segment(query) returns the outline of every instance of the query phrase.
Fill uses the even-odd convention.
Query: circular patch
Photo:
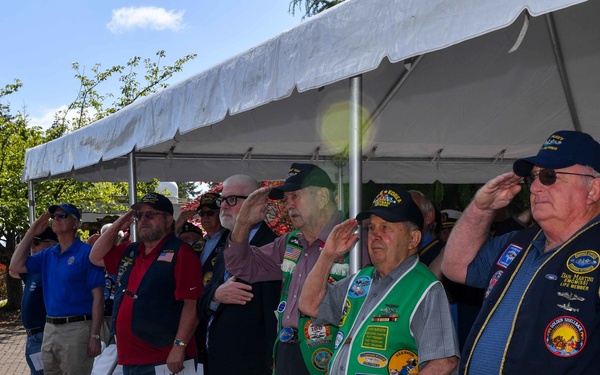
[[[388,373],[391,375],[400,375],[417,374],[419,373],[418,364],[418,356],[410,350],[399,350],[393,354],[390,358],[388,366]]]
[[[592,250],[582,250],[570,256],[566,264],[568,269],[573,272],[577,274],[583,274],[591,272],[598,268],[600,255],[598,253]]]
[[[205,286],[209,283],[212,278],[213,272],[209,271],[210,272],[206,272],[203,277],[203,285]]]
[[[321,348],[314,352],[312,356],[312,363],[314,367],[320,371],[325,371],[332,357],[332,351],[326,348]]]
[[[69,257],[67,261],[68,265],[72,265],[74,263],[75,259],[75,258],[76,257],[72,256],[70,257]]]
[[[278,306],[277,309],[278,312],[281,313],[285,310],[286,305],[286,301],[281,301]]]
[[[360,276],[354,280],[348,292],[348,296],[352,298],[357,298],[365,296],[368,292],[371,282],[371,278],[368,276]]]
[[[342,331],[338,331],[336,335],[334,347],[334,350],[338,349],[338,348],[343,342],[345,336],[343,332]]]
[[[361,365],[374,368],[381,368],[387,365],[388,359],[384,356],[378,353],[370,352],[363,352],[358,355],[358,360]]]
[[[570,357],[579,353],[584,347],[586,343],[587,337],[585,328],[581,322],[575,318],[570,316],[562,316],[555,319],[549,323],[545,331],[545,343],[548,349],[553,354],[559,357]]]
[[[293,328],[289,327],[283,327],[280,332],[279,337],[280,341],[284,343],[289,341],[293,339],[294,337],[294,332]]]
[[[484,298],[487,298],[500,278],[504,272],[501,270],[496,271],[490,280],[490,281],[485,293]]]
[[[306,339],[310,341],[319,341],[325,339],[331,335],[330,326],[328,325],[316,325],[312,324],[312,320],[308,320],[304,326],[304,334]],[[331,337],[328,342],[331,343]]]

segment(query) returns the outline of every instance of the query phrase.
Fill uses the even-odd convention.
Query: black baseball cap
[[[58,205],[51,205],[48,209],[48,211],[52,214],[59,208],[63,210],[67,213],[72,215],[79,221],[81,220],[81,216],[80,212],[77,208],[77,207],[71,204],[66,203],[62,203]]]
[[[191,223],[187,222],[183,225],[183,226],[180,232],[180,233],[193,232],[198,234],[203,235],[202,229]]]
[[[174,211],[172,202],[168,198],[161,194],[155,193],[150,193],[145,195],[141,200],[131,206],[132,209],[139,209],[143,205],[147,205],[151,207],[160,211],[166,212],[172,215]]]
[[[199,205],[198,206],[197,210],[199,211],[202,206],[206,206],[207,207],[215,210],[219,210],[220,209],[216,202],[217,202],[217,200],[220,196],[220,194],[216,193],[212,193],[208,192],[201,196]]]
[[[423,214],[412,198],[411,194],[407,191],[399,188],[392,185],[388,185],[378,194],[372,203],[371,208],[358,214],[356,219],[361,221],[370,217],[370,215],[375,215],[389,222],[402,222],[409,221],[416,225],[422,230],[424,223]]]
[[[541,147],[537,155],[516,160],[513,165],[513,170],[516,175],[524,177],[530,174],[534,166],[538,166],[547,169],[557,169],[566,168],[577,164],[593,168],[596,172],[600,172],[600,144],[596,141],[588,134],[583,132],[562,130],[554,133],[549,137]]]
[[[300,163],[293,163],[288,172],[288,177],[283,184],[273,188],[269,195],[269,199],[278,200],[283,198],[285,192],[296,191],[309,186],[324,187],[332,191],[335,191],[335,186],[325,171],[316,165]]]
[[[41,241],[46,240],[51,240],[57,242],[58,242],[57,234],[52,231],[51,227],[47,227],[42,233],[33,237],[33,240]]]

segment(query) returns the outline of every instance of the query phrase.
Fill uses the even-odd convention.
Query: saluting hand
[[[329,235],[322,251],[321,256],[326,256],[333,259],[338,258],[346,254],[356,242],[358,238],[358,234],[354,233],[357,228],[357,221],[354,219],[349,219],[335,226]]]
[[[484,210],[494,210],[505,207],[509,204],[514,197],[519,193],[522,188],[520,184],[524,178],[518,176],[513,172],[509,172],[496,177],[489,181],[481,188],[477,192],[473,201],[477,208]]]
[[[251,193],[243,203],[242,207],[238,215],[236,224],[238,223],[243,225],[252,226],[264,220],[267,213],[267,203],[269,193],[273,189],[270,187],[263,187]]]

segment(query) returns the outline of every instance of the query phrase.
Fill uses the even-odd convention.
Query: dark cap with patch
[[[53,205],[48,208],[48,211],[53,214],[59,208],[63,210],[67,213],[73,215],[79,222],[81,219],[81,214],[77,207],[71,204],[66,203],[62,203],[58,205]]]
[[[172,215],[174,211],[172,202],[168,198],[161,194],[155,193],[150,193],[145,195],[141,200],[131,206],[132,209],[139,209],[143,205],[147,205],[157,210],[165,212]]]
[[[424,219],[421,211],[412,198],[411,194],[407,191],[388,184],[376,197],[369,210],[361,212],[357,215],[356,219],[360,221],[369,218],[370,215],[375,215],[389,222],[402,222],[409,221],[416,225],[421,229],[423,229]]]
[[[335,191],[335,186],[325,171],[319,167],[313,164],[293,163],[288,173],[288,177],[283,184],[273,188],[269,195],[269,199],[278,200],[283,198],[285,192],[296,191],[309,186],[324,187],[332,191]]]
[[[216,193],[212,193],[208,192],[201,196],[199,205],[198,206],[197,210],[201,210],[199,209],[203,206],[216,210],[219,210],[219,206],[216,204],[217,200],[220,196],[220,194]]]
[[[183,225],[183,226],[180,233],[193,232],[198,234],[203,235],[202,229],[191,223],[187,222]]]
[[[519,176],[523,177],[530,174],[534,166],[538,166],[545,169],[557,169],[566,168],[577,164],[593,168],[596,172],[600,172],[600,144],[592,138],[589,134],[576,131],[568,131],[564,130],[553,133],[545,142],[540,149],[537,155],[516,160],[513,165],[513,171]]]
[[[47,227],[42,233],[33,237],[34,240],[40,241],[47,240],[51,240],[57,242],[58,242],[58,239],[56,234],[52,231],[51,227]]]

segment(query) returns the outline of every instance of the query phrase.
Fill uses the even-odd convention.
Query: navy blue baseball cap
[[[332,191],[335,191],[335,186],[325,171],[316,165],[300,163],[293,163],[288,172],[288,177],[283,184],[273,188],[269,195],[269,199],[278,200],[283,198],[285,192],[296,191],[309,186],[324,187]]]
[[[534,166],[538,166],[545,169],[557,169],[566,168],[577,164],[593,168],[596,172],[600,172],[600,144],[592,138],[589,134],[576,131],[568,131],[564,130],[553,133],[544,143],[536,156],[529,157],[516,160],[513,165],[513,172],[519,176],[524,177],[530,174]]]
[[[48,211],[52,214],[59,208],[63,210],[67,213],[72,215],[79,221],[81,220],[81,216],[80,212],[77,208],[77,207],[71,204],[66,203],[62,203],[58,205],[53,205],[48,208]]]
[[[150,193],[145,195],[141,200],[131,206],[132,209],[138,209],[143,205],[147,205],[157,210],[169,213],[171,215],[173,215],[174,210],[171,202],[168,198],[161,194],[155,193]]]
[[[423,228],[424,220],[422,212],[412,198],[411,194],[407,191],[399,188],[392,185],[388,185],[380,192],[373,201],[369,210],[360,213],[355,217],[359,221],[365,220],[371,215],[375,215],[389,222],[404,222],[409,221],[416,225],[421,229]]]

